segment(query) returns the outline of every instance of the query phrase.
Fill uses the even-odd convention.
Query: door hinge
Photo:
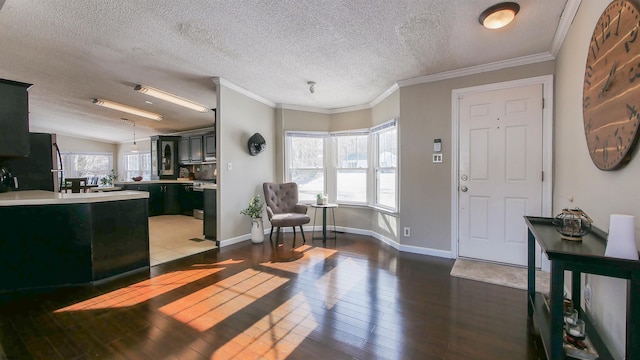
[[[541,181],[544,181],[544,171],[542,171],[541,174]]]
[[[544,110],[545,106],[545,100],[546,99],[542,98],[542,107]]]

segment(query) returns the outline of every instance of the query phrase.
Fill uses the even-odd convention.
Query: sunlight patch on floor
[[[337,250],[328,249],[315,247],[315,248],[308,249],[311,247],[305,245],[295,249],[297,251],[303,251],[303,257],[295,261],[289,262],[280,262],[276,263],[268,262],[260,263],[260,265],[270,268],[286,271],[299,274],[314,266],[316,264],[326,259],[336,253],[337,253]]]
[[[118,308],[136,305],[180,287],[206,277],[224,269],[225,268],[210,268],[206,269],[200,269],[176,271],[160,275],[149,279],[99,296],[88,300],[77,303],[55,311],[56,312]]]
[[[247,269],[239,273],[222,280],[215,284],[202,289],[164,306],[159,309],[163,313],[202,332],[206,331],[287,282],[289,279],[251,269]]]
[[[236,359],[286,359],[307,337],[318,325],[313,316],[311,309],[302,293],[299,293],[290,299],[218,349],[212,354],[211,359],[215,360]]]

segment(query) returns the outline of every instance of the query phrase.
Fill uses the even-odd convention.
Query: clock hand
[[[617,60],[613,65],[611,69],[607,79],[600,93],[600,97],[604,92],[606,92],[611,84],[611,82],[615,73],[617,69]]]

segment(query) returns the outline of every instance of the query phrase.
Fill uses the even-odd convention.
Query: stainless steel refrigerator
[[[30,149],[29,156],[22,158],[15,158],[2,161],[3,165],[8,168],[16,179],[17,188],[13,189],[14,191],[27,190],[42,190],[58,192],[63,174],[62,171],[59,150],[56,143],[56,135],[45,133],[33,133],[29,133]]]

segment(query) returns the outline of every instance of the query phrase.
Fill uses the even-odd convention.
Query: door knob
[[[465,186],[461,186],[463,187],[460,187],[460,190],[463,192],[467,192],[468,190],[469,189]]]

